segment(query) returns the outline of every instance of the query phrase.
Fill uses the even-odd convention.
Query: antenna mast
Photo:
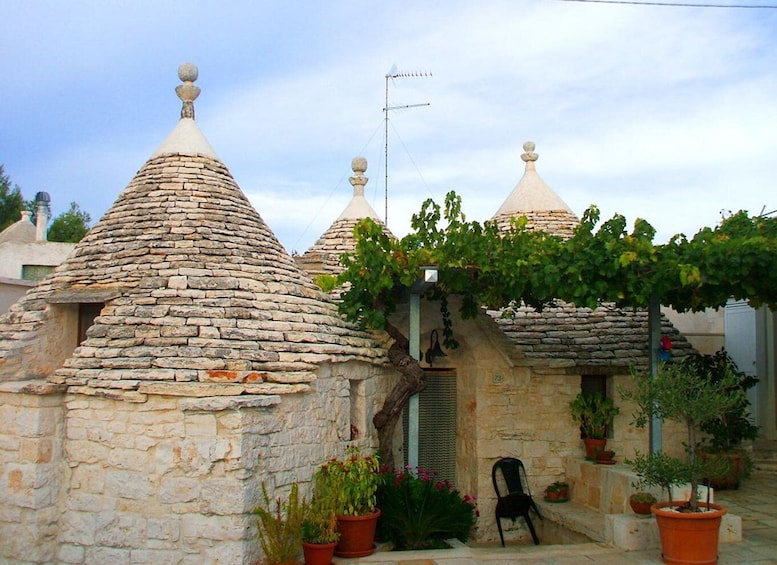
[[[383,109],[384,113],[385,132],[384,133],[384,165],[385,169],[384,182],[384,224],[388,226],[387,215],[388,217],[388,125],[389,111],[400,109],[405,109],[425,106],[429,106],[431,103],[426,103],[406,105],[390,106],[388,101],[389,83],[389,79],[404,78],[411,78],[432,77],[432,72],[410,72],[402,73],[397,71],[396,65],[393,65],[391,69],[385,76],[385,105]]]

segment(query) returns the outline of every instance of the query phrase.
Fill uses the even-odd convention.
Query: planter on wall
[[[616,464],[616,461],[614,460],[615,452],[611,450],[603,450],[597,452],[596,456],[596,460],[597,464],[612,465]]]
[[[590,461],[596,461],[597,453],[605,450],[606,443],[607,439],[583,438],[584,443],[586,452],[586,459]]]
[[[361,557],[371,555],[375,550],[374,541],[376,528],[378,519],[381,514],[381,510],[377,509],[372,514],[361,516],[338,516],[337,519],[340,538],[335,548],[334,554],[340,557],[352,558]]]
[[[678,512],[669,509],[668,507],[682,506],[684,502],[673,501],[654,504],[651,509],[657,521],[661,542],[663,563],[679,565],[712,565],[717,564],[719,532],[722,517],[727,511],[725,507],[715,504],[699,503],[699,507],[710,508],[710,511],[690,513]]]
[[[638,515],[647,516],[651,515],[651,508],[654,503],[652,502],[643,502],[631,499],[629,499],[629,504],[633,512]]]

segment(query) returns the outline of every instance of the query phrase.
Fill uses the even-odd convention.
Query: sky
[[[428,197],[442,203],[448,191],[459,193],[468,220],[487,221],[523,176],[522,144],[535,141],[540,176],[579,216],[594,203],[604,219],[623,213],[630,225],[641,217],[657,228],[656,243],[718,223],[722,214],[743,209],[755,214],[777,210],[777,9],[680,7],[551,0],[465,1],[226,0],[222,2],[159,0],[88,1],[0,0],[0,163],[27,200],[44,190],[51,195],[53,216],[66,211],[73,200],[97,222],[177,123],[181,104],[175,93],[178,66],[186,61],[198,65],[201,93],[195,104],[197,124],[259,213],[289,252],[304,252],[336,219],[351,199],[351,158],[361,155],[368,160],[366,197],[396,236],[408,233],[411,217]],[[684,1],[693,4],[738,4],[737,0]],[[407,76],[385,79],[393,68]],[[741,3],[777,6],[777,0]]]

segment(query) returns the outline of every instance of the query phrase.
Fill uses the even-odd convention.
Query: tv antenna
[[[388,225],[387,219],[388,211],[388,130],[389,112],[395,110],[429,106],[430,102],[415,104],[389,106],[388,96],[389,90],[389,79],[406,78],[416,78],[431,77],[433,73],[424,71],[412,72],[398,72],[395,64],[385,76],[385,105],[383,109],[384,113],[385,132],[384,133],[384,165],[385,169],[384,180],[384,225]]]

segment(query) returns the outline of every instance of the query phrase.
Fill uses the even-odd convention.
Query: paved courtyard
[[[337,565],[355,564],[386,565],[470,565],[482,563],[509,563],[555,565],[592,564],[631,565],[661,563],[660,550],[652,550],[628,552],[597,543],[574,545],[509,545],[505,548],[497,547],[460,548],[448,550],[417,552],[380,552],[363,559],[334,559]],[[738,490],[722,491],[718,493],[717,501],[727,506],[729,512],[742,517],[743,539],[740,543],[721,545],[719,565],[777,564],[777,472],[756,471]]]

